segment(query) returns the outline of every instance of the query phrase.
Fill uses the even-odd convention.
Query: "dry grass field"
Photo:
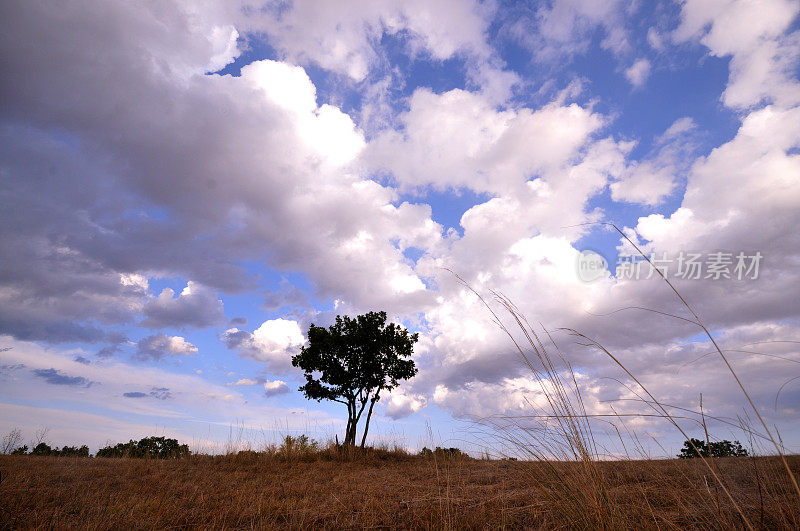
[[[285,458],[252,453],[235,456],[199,456],[178,460],[161,460],[0,456],[0,527],[5,528],[363,528],[654,528],[747,528],[746,524],[718,489],[699,459],[681,460],[553,463],[407,456],[399,452],[373,451],[345,458],[324,450],[318,454]],[[773,458],[731,458],[714,460],[714,464],[752,527],[760,529],[800,529],[800,505],[780,461]],[[800,473],[800,456],[788,457],[795,474]]]
[[[736,372],[704,323],[666,277],[662,276],[715,348],[750,407],[738,421],[708,415],[700,403],[699,411],[662,403],[612,352],[577,330],[564,329],[580,343],[604,353],[635,383],[642,412],[610,416],[591,412],[584,401],[575,372],[546,330],[534,330],[507,297],[493,293],[494,301],[507,311],[515,326],[507,327],[483,297],[475,292],[514,345],[541,390],[539,405],[531,404],[532,414],[478,423],[493,428],[500,441],[526,459],[474,459],[453,448],[412,455],[400,450],[323,446],[304,437],[286,437],[282,445],[269,445],[260,452],[246,451],[217,456],[184,453],[181,459],[83,458],[0,454],[0,528],[209,528],[220,529],[279,528],[306,529],[378,528],[715,529],[800,529],[800,455],[788,455],[777,428],[765,420]],[[630,458],[650,455],[644,447],[626,448],[619,426],[627,430],[622,417],[656,418],[685,437],[688,453],[702,458],[649,460]],[[739,430],[752,451],[772,456],[717,457],[697,447],[727,443],[709,435],[710,422]],[[626,457],[608,460],[611,455],[594,435],[597,420],[615,427]],[[706,440],[689,438],[701,428]]]

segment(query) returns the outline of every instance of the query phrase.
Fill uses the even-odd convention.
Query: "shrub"
[[[31,450],[30,455],[39,456],[77,457],[90,457],[89,449],[87,445],[83,445],[79,447],[73,446],[65,446],[61,449],[55,448],[51,448],[46,442],[40,442]],[[11,453],[14,455],[26,455],[28,448],[26,445],[16,449]]]
[[[48,444],[44,442],[40,442],[35,446],[31,452],[31,455],[42,456],[46,456],[53,455],[54,451]]]
[[[437,447],[433,450],[425,447],[420,451],[419,455],[423,457],[432,457],[443,458],[466,457],[470,457],[465,453],[460,450],[460,449],[452,447],[448,448]]]
[[[319,452],[319,444],[316,440],[310,439],[306,434],[295,437],[287,435],[281,445],[278,449],[277,454],[283,457],[288,457],[313,454]]]
[[[82,445],[81,447],[69,446],[64,446],[59,450],[55,450],[56,455],[67,457],[77,457],[86,458],[90,457],[89,449],[87,445]]]

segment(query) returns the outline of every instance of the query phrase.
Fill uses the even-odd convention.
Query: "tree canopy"
[[[738,440],[732,442],[727,440],[707,443],[703,440],[693,438],[686,440],[680,454],[677,457],[684,459],[688,458],[709,457],[719,458],[726,457],[747,457],[748,453]]]
[[[135,458],[166,459],[176,459],[190,456],[190,451],[188,445],[179,443],[176,439],[152,436],[144,438],[138,441],[131,440],[127,443],[119,443],[114,446],[107,446],[98,450],[97,457],[120,458],[124,457]]]
[[[412,334],[400,325],[387,322],[387,313],[382,311],[368,313],[352,318],[345,316],[337,316],[334,324],[327,328],[311,325],[308,331],[308,345],[301,348],[301,353],[292,357],[292,364],[304,370],[306,382],[300,389],[307,398],[319,401],[325,399],[345,404],[348,409],[348,420],[344,443],[355,446],[357,425],[369,403],[361,445],[364,446],[374,405],[380,398],[382,392],[393,390],[401,380],[412,378],[417,372],[414,361],[409,359],[413,352],[413,346],[418,340],[418,334]]]

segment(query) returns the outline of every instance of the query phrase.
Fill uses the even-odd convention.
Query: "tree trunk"
[[[357,426],[356,421],[354,418],[350,428],[349,441],[349,445],[351,446],[355,446],[356,442],[356,438]]]
[[[355,435],[354,431],[355,417],[355,404],[351,402],[348,402],[348,419],[344,443],[347,447],[355,444]]]
[[[377,394],[372,398],[368,412],[368,415],[365,422],[365,426],[362,438],[361,444],[361,448],[364,448],[367,435],[369,427],[371,416],[375,402],[379,399],[379,395]]]
[[[358,404],[354,401],[352,405],[352,420],[350,442],[350,446],[355,446],[356,442],[357,434],[357,425],[366,406],[367,401],[366,399],[361,402],[360,410],[358,407]]]

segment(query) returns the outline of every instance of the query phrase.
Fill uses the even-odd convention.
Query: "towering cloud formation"
[[[672,294],[657,282],[627,280],[613,275],[614,255],[627,245],[591,223],[616,220],[646,251],[761,252],[765,263],[757,282],[701,279],[681,284],[726,346],[797,337],[800,202],[800,86],[797,79],[797,3],[785,0],[707,2],[688,0],[658,24],[619,2],[553,1],[530,7],[480,2],[69,2],[13,1],[0,6],[0,179],[5,193],[0,194],[0,333],[37,362],[4,350],[4,365],[53,393],[80,391],[124,409],[169,416],[195,399],[242,406],[252,387],[260,400],[296,389],[290,362],[310,321],[326,325],[333,315],[382,308],[419,331],[419,376],[386,399],[384,412],[395,419],[436,405],[460,417],[514,411],[534,392],[513,349],[480,302],[452,273],[482,294],[495,290],[510,296],[533,323],[580,328],[620,354],[643,381],[676,402],[692,403],[701,387],[719,391],[709,406],[723,410],[734,398],[711,359],[701,358],[677,385],[676,371],[704,353],[689,323],[655,314],[613,313],[621,308],[646,307],[670,314],[681,311]],[[605,360],[567,341],[562,346],[588,390],[589,406],[600,412],[631,393],[603,378],[618,375]],[[766,382],[785,372],[774,359],[750,360],[755,397],[763,400],[775,386]],[[604,252],[610,266],[586,284],[575,271],[585,247]],[[81,349],[63,358],[21,339]],[[680,88],[689,94],[680,107],[666,96]],[[207,376],[165,374],[163,365]],[[123,370],[117,366],[127,354],[137,359]],[[710,79],[693,87],[680,76]],[[702,62],[709,71],[684,71]]]

